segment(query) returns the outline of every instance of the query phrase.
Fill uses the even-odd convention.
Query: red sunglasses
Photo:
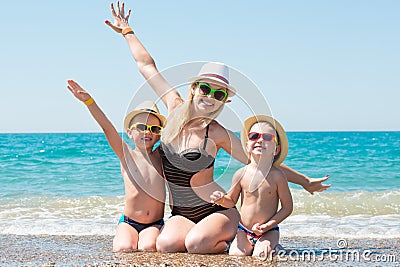
[[[276,136],[272,134],[268,133],[263,133],[252,132],[248,133],[248,139],[252,141],[258,140],[260,137],[261,135],[263,140],[268,142],[275,141],[276,144],[278,144]]]

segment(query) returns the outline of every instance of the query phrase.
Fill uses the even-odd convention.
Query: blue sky
[[[198,61],[221,61],[242,72],[256,84],[269,103],[273,113],[289,131],[301,131],[400,130],[400,108],[398,103],[400,98],[400,2],[395,0],[369,1],[348,0],[324,1],[198,1],[127,1],[125,5],[134,11],[130,22],[136,33],[153,56],[160,70],[185,62]],[[131,98],[144,81],[138,72],[124,39],[106,26],[103,20],[111,18],[108,1],[28,1],[8,2],[2,4],[3,13],[0,19],[1,49],[1,61],[0,132],[95,132],[100,130],[83,105],[74,99],[66,87],[66,79],[74,79],[90,92],[118,129],[122,129],[122,121]],[[239,93],[251,97],[242,88],[238,88]],[[235,101],[230,106],[235,110]],[[235,130],[235,126],[227,125]]]

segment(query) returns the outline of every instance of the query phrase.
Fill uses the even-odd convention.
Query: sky
[[[256,93],[245,88],[237,88],[239,96],[244,97],[254,106],[268,104],[273,115],[283,124],[287,131],[365,131],[400,130],[400,15],[400,1],[390,0],[280,1],[231,1],[225,0],[183,1],[179,0],[161,1],[126,1],[126,7],[132,9],[130,24],[138,37],[154,58],[160,71],[188,62],[211,61],[224,62],[248,78],[258,89],[264,100]],[[105,19],[112,19],[109,7],[110,1],[97,0],[93,1],[31,1],[23,0],[17,2],[7,1],[2,4],[3,13],[0,19],[0,71],[2,80],[0,90],[0,133],[71,132],[97,132],[101,131],[83,104],[76,100],[66,88],[66,79],[73,79],[80,83],[93,97],[116,127],[121,131],[123,118],[132,99],[137,99],[144,82],[137,69],[124,38],[104,24]],[[229,109],[241,115],[240,104],[242,98],[238,97],[229,104]],[[221,122],[232,130],[239,130],[240,124],[230,125],[228,118]],[[151,93],[142,97],[153,97]]]

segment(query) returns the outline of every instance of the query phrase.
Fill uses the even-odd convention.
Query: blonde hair
[[[193,116],[193,111],[192,107],[193,99],[193,95],[192,90],[195,84],[193,82],[189,88],[189,96],[187,101],[182,101],[182,103],[171,112],[168,117],[167,122],[162,132],[161,140],[164,144],[168,144],[172,142],[181,133],[183,129],[190,121],[195,120],[200,120],[202,128],[206,128],[208,124],[209,124],[223,111],[224,104],[219,107],[216,111],[212,112],[205,117],[198,118]]]

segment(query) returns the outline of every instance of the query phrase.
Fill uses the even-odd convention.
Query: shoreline
[[[126,253],[112,253],[112,242],[113,236],[106,235],[76,236],[28,235],[0,235],[0,266],[7,266],[117,266],[254,266],[263,266],[271,264],[270,259],[250,257],[236,257],[225,254],[213,255],[203,255],[183,253],[136,252]],[[394,266],[400,264],[400,239],[341,239],[305,237],[294,237],[286,238],[282,237],[280,242],[285,249],[278,256],[274,258],[273,263],[294,266],[340,266],[344,265],[363,266],[373,263],[377,265]]]

